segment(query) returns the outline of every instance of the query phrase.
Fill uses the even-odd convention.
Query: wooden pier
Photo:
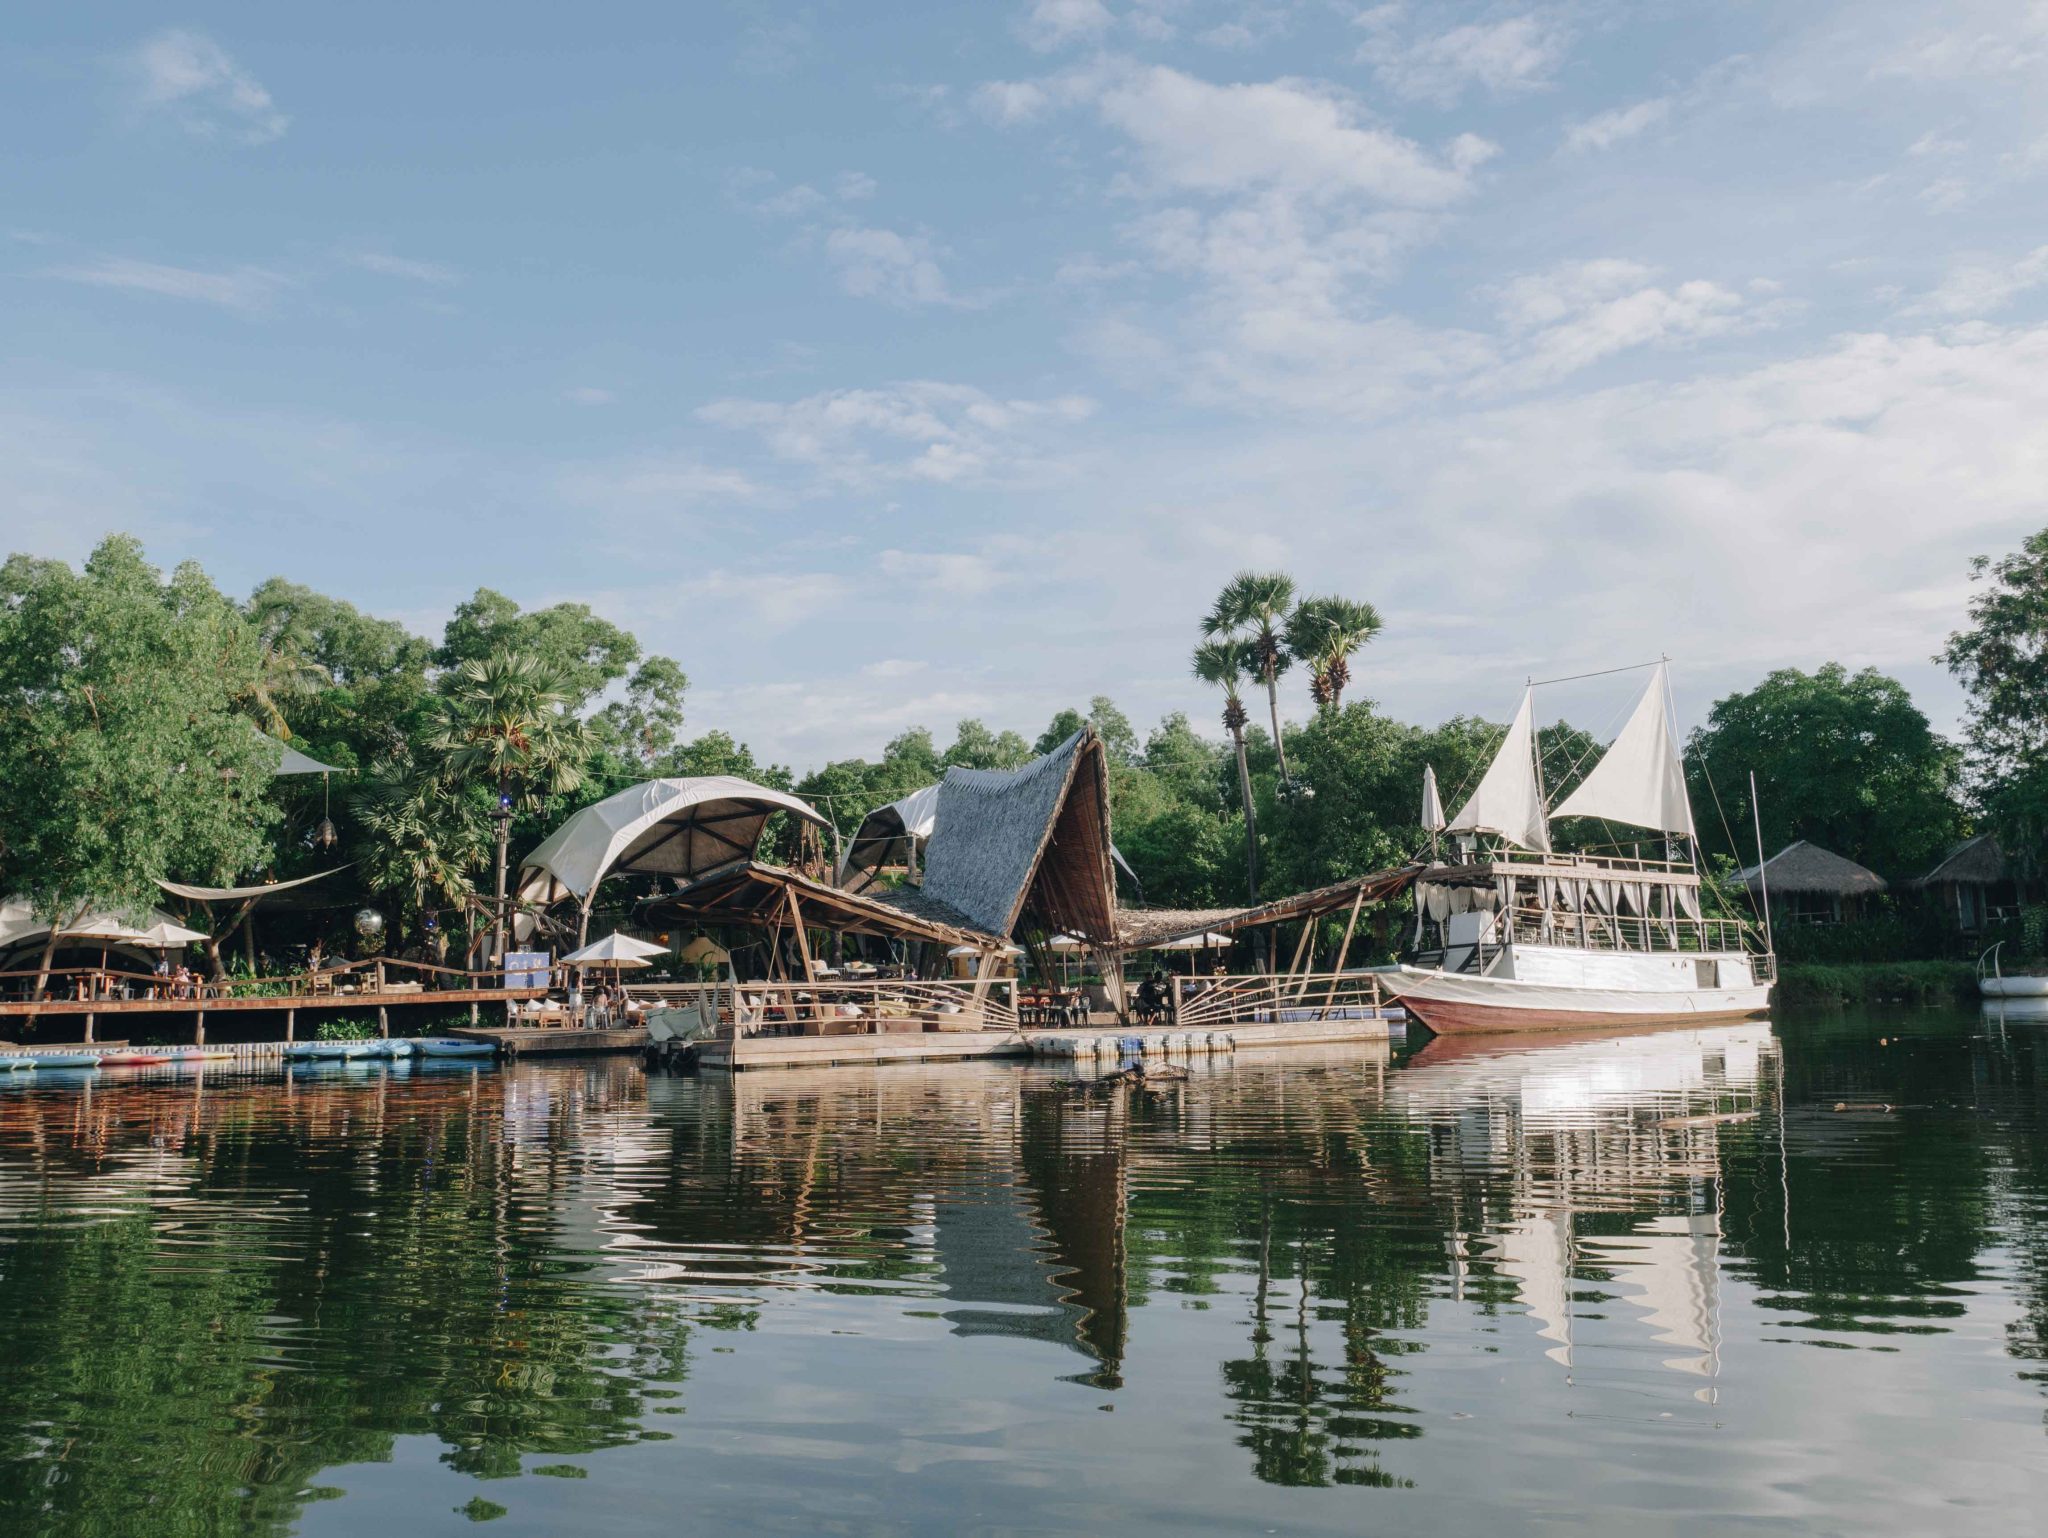
[[[502,1028],[476,1026],[452,1028],[443,1033],[453,1038],[491,1042],[506,1057],[545,1056],[642,1051],[650,1042],[645,1026],[617,1028],[539,1027],[529,1026]]]

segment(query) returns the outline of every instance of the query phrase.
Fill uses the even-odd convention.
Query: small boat
[[[32,1053],[33,1065],[38,1068],[93,1068],[99,1066],[102,1056],[96,1052],[76,1052],[55,1051]]]
[[[130,1066],[165,1066],[174,1062],[175,1058],[171,1053],[163,1052],[117,1050],[100,1054],[99,1062],[101,1067]]]
[[[0,1056],[0,1072],[24,1071],[33,1070],[37,1065],[34,1057],[23,1055]]]
[[[396,1060],[410,1057],[415,1054],[417,1044],[414,1040],[403,1038],[381,1039],[373,1044],[373,1051],[371,1055]]]
[[[482,1057],[495,1055],[497,1048],[493,1042],[451,1038],[420,1038],[415,1043],[418,1053],[423,1056],[434,1057]]]
[[[311,1050],[305,1055],[314,1060],[325,1061],[362,1059],[375,1055],[376,1043],[366,1040],[334,1040],[330,1041],[318,1041],[306,1044]]]

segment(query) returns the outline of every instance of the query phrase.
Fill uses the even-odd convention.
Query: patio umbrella
[[[1227,947],[1236,942],[1234,936],[1218,932],[1209,932],[1162,942],[1150,948],[1161,951],[1174,950],[1202,950]]]
[[[615,932],[562,957],[563,965],[611,966],[616,976],[626,968],[644,968],[651,964],[648,958],[667,954],[665,947]]]
[[[983,954],[985,947],[968,944],[963,944],[949,949],[945,954],[950,958],[971,958]],[[1002,953],[1009,955],[1020,955],[1024,953],[1021,947],[1011,944],[1002,947]]]
[[[210,936],[168,920],[162,920],[139,932],[133,943],[152,949],[164,950],[206,941]]]

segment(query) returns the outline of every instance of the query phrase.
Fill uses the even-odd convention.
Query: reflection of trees
[[[526,1453],[581,1454],[638,1438],[650,1385],[680,1381],[691,1321],[653,1295],[590,1288],[554,1259],[557,1179],[520,1168],[520,1151],[502,1136],[498,1080],[465,1075],[387,1095],[366,1084],[131,1085],[97,1090],[95,1112],[55,1106],[38,1173],[69,1203],[115,1209],[109,1218],[29,1223],[0,1255],[0,1427],[0,1509],[39,1513],[37,1531],[107,1535],[282,1531],[293,1522],[312,1476],[329,1465],[389,1458],[398,1435],[437,1436],[451,1466],[483,1476],[515,1473]],[[176,1149],[176,1162],[153,1161],[149,1206],[121,1199],[136,1129]],[[64,1428],[61,1442],[31,1428]]]

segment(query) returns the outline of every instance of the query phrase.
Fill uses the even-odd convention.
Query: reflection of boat
[[[1435,947],[1383,977],[1386,988],[1433,1033],[1581,1029],[1590,1021],[1635,1022],[1756,1018],[1765,1012],[1774,965],[1767,949],[1741,921],[1708,916],[1702,905],[1693,819],[1670,719],[1664,668],[1659,664],[1626,725],[1585,779],[1553,807],[1544,801],[1531,689],[1525,696],[1491,766],[1457,817],[1447,823],[1465,854],[1461,864],[1432,866],[1416,882],[1417,944],[1434,928]],[[1548,823],[1552,816],[1597,819],[1653,831],[1668,844],[1664,861],[1553,851]],[[1482,854],[1482,835],[1498,842]]]
[[[2005,996],[1984,998],[1981,1002],[1981,1011],[1985,1019],[1996,1022],[2032,1023],[2048,1020],[2048,996]]]

